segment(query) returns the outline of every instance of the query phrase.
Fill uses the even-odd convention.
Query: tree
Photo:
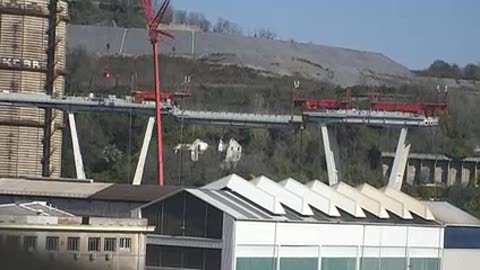
[[[463,73],[459,66],[457,64],[453,64],[451,67],[451,72],[450,70],[451,74],[451,78],[459,79],[463,77]]]
[[[188,15],[187,19],[187,23],[190,25],[196,26],[200,27],[202,31],[207,32],[210,30],[211,24],[209,20],[203,14],[195,12],[190,12]]]
[[[480,66],[479,66],[472,64],[468,64],[464,69],[464,75],[465,79],[472,80],[480,80]]]
[[[459,66],[455,67],[450,66],[450,64],[442,60],[437,60],[431,64],[427,71],[430,76],[446,78],[455,78],[456,76],[456,68]]]
[[[276,33],[269,29],[260,29],[257,34],[257,37],[262,38],[273,40],[277,38],[278,35]]]
[[[242,35],[242,31],[239,25],[228,20],[223,18],[219,18],[217,22],[213,28],[213,32],[223,34],[238,35]]]
[[[71,12],[70,10],[71,19],[72,23],[81,24],[91,24],[96,23],[99,18],[98,14],[100,11],[99,7],[90,0],[85,0],[81,1],[76,1],[71,3],[70,6]]]
[[[175,10],[174,15],[174,23],[179,24],[187,24],[188,22],[187,18],[188,14],[186,11],[182,10]]]

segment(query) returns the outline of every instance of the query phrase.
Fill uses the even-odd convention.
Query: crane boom
[[[142,0],[145,18],[147,22],[149,39],[152,44],[153,49],[155,92],[157,135],[157,155],[158,177],[158,182],[160,186],[164,185],[163,155],[162,123],[161,112],[161,102],[162,98],[159,71],[159,58],[160,36],[166,36],[174,39],[173,35],[165,31],[158,29],[159,25],[165,14],[170,4],[171,0],[165,0],[156,15],[154,17],[154,12],[151,0]]]

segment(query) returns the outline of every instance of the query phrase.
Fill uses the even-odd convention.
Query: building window
[[[46,237],[46,250],[49,251],[58,251],[59,249],[59,237]]]
[[[37,246],[37,237],[35,236],[24,236],[24,249],[27,251],[32,251],[36,250]]]
[[[119,247],[120,251],[129,252],[131,251],[131,239],[129,238],[120,238],[120,243]]]
[[[67,240],[67,251],[79,251],[80,249],[80,238],[78,237],[68,237]]]
[[[5,246],[10,248],[13,249],[18,249],[20,245],[20,236],[13,235],[9,235],[6,237]]]
[[[147,245],[146,250],[146,265],[154,267],[157,269],[196,269],[217,270],[221,269],[221,249],[205,249],[201,248],[179,247],[152,245]],[[251,264],[240,266],[239,270],[252,270],[275,269],[275,264],[270,265],[261,264],[259,265]],[[293,268],[296,270],[304,270],[304,268]],[[311,270],[306,268],[305,268],[307,270]]]
[[[116,238],[105,238],[104,241],[104,251],[115,252],[116,250]]]
[[[100,251],[100,238],[88,238],[88,251]]]

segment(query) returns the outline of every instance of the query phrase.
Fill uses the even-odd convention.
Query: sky
[[[202,12],[213,22],[220,17],[228,19],[240,25],[246,33],[254,33],[256,29],[267,28],[277,33],[280,39],[314,43],[362,50],[379,52],[412,69],[422,69],[427,67],[435,60],[440,59],[463,66],[469,63],[480,63],[480,0],[290,0],[171,0],[175,9]]]

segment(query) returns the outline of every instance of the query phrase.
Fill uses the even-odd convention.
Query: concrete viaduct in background
[[[464,186],[478,186],[478,174],[480,163],[480,158],[473,157],[460,160],[454,160],[443,155],[411,153],[408,157],[407,165],[404,175],[404,181],[411,185],[436,186],[451,186],[456,184],[460,184]],[[382,153],[383,174],[387,177],[391,175],[391,171],[394,163],[395,153]]]

